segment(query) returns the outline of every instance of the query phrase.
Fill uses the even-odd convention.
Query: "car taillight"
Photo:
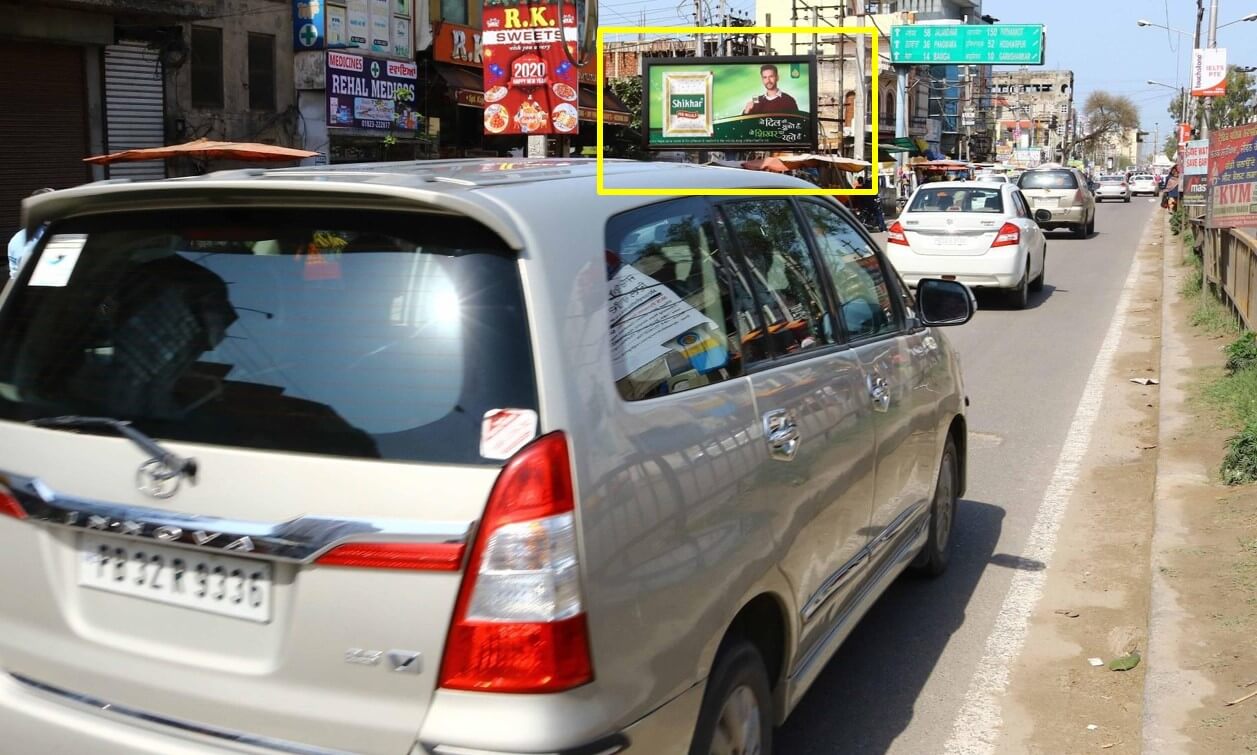
[[[999,230],[993,242],[992,241],[991,247],[1013,246],[1019,244],[1020,238],[1020,231],[1018,227],[1011,223],[1005,223]]]
[[[492,490],[474,542],[454,612],[440,671],[440,686],[448,689],[521,693],[557,692],[588,683],[594,678],[580,584],[570,464],[565,434],[556,432],[544,436],[522,449],[505,465]]]
[[[909,246],[903,227],[897,220],[890,227],[887,232],[887,239],[888,243]]]
[[[19,519],[25,519],[27,515],[26,511],[8,489],[0,485],[0,515],[7,516]]]
[[[465,547],[463,543],[362,543],[354,542],[337,546],[316,559],[315,563],[326,566],[340,566],[358,568],[400,569],[427,571],[459,571]]]
[[[1080,204],[1085,201],[1085,195],[1083,189],[1078,189],[1075,195],[1074,202]]]

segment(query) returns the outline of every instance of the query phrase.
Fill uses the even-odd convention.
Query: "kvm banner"
[[[1209,49],[1194,49],[1193,54],[1192,77],[1192,96],[1201,97],[1219,97],[1225,95],[1226,91],[1227,54],[1225,48],[1211,48]]]

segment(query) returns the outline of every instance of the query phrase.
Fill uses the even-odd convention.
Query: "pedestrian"
[[[1180,184],[1178,167],[1176,164],[1170,171],[1166,180],[1165,189],[1162,199],[1161,206],[1172,212],[1176,211],[1179,202],[1180,194]]]
[[[856,198],[860,206],[875,228],[882,232],[888,231],[879,194],[875,193],[871,196],[860,196]],[[860,176],[856,178],[855,189],[865,189],[870,188],[864,177]]]
[[[10,279],[15,279],[23,261],[30,253],[36,239],[28,240],[26,235],[25,228],[20,228],[8,242],[7,249],[8,272]],[[42,188],[32,192],[31,197],[54,191],[50,188]]]

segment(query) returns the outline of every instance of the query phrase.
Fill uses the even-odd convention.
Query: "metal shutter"
[[[89,167],[81,160],[88,156],[87,125],[87,91],[85,79],[84,49],[80,47],[23,43],[6,41],[0,48],[0,71],[6,72],[0,79],[0,124],[0,239],[7,243],[8,237],[19,227],[20,201],[41,187],[66,188],[88,182],[91,177]]]
[[[164,144],[163,68],[156,52],[137,42],[124,42],[105,47],[105,89],[107,150],[111,152],[139,148],[160,147]],[[135,180],[162,179],[165,175],[165,161],[143,161],[128,163],[116,163],[107,167],[109,178],[129,178]]]

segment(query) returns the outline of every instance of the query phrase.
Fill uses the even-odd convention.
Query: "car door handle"
[[[869,393],[873,401],[875,411],[881,412],[885,412],[889,411],[891,398],[888,384],[884,379],[879,376],[868,376],[867,381]]]
[[[765,438],[768,445],[770,458],[781,461],[790,461],[794,459],[797,453],[801,439],[794,413],[788,410],[780,409],[767,412],[763,416],[763,425]]]

